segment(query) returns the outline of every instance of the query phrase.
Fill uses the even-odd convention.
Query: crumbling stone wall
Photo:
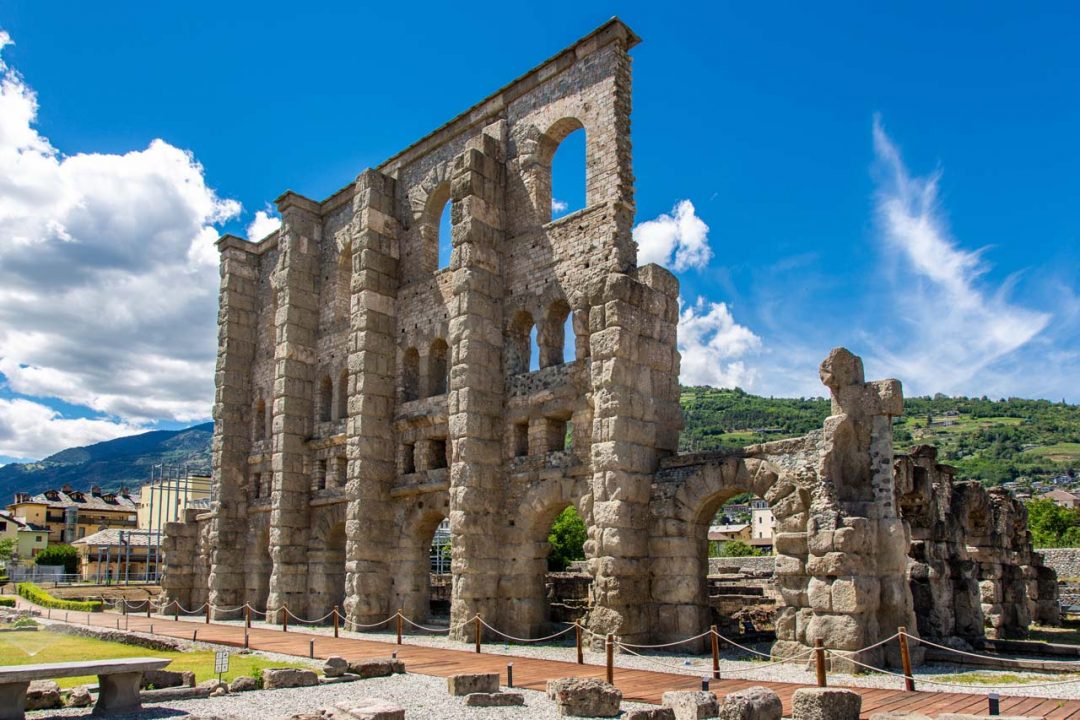
[[[437,524],[449,520],[452,554],[451,627],[456,638],[469,639],[474,615],[516,637],[546,634],[551,618],[546,582],[547,533],[559,511],[574,505],[587,523],[588,627],[630,642],[677,640],[708,627],[707,524],[725,498],[748,489],[768,501],[776,517],[776,582],[784,607],[777,620],[777,655],[800,656],[819,639],[832,650],[857,651],[915,622],[906,568],[910,532],[897,510],[890,419],[903,411],[898,381],[865,382],[861,361],[843,348],[833,351],[820,368],[834,406],[822,429],[799,439],[753,446],[734,453],[675,456],[679,429],[678,281],[660,266],[637,266],[630,136],[630,50],[639,40],[616,18],[319,203],[289,191],[276,200],[283,225],[265,239],[220,238],[221,282],[213,455],[214,505],[167,528],[165,596],[190,606],[209,600],[217,617],[236,616],[244,602],[275,619],[284,610],[315,618],[338,606],[353,623],[379,623],[399,610],[422,623],[429,607],[428,550]],[[585,209],[552,221],[551,161],[560,143],[577,128],[586,131]],[[996,497],[988,506],[986,548],[1019,531],[1017,510]],[[1003,558],[976,547],[980,581],[1011,574]],[[448,202],[452,220],[450,265],[438,268],[439,217]],[[984,604],[1007,625],[1021,620],[1020,610],[984,592]],[[881,646],[851,657],[870,665],[895,660]],[[540,369],[529,369],[534,329]],[[1017,579],[1029,589],[1039,572]]]
[[[937,450],[929,446],[920,446],[897,458],[895,470],[898,496],[904,519],[910,524],[913,541],[909,551],[908,578],[922,636],[944,643],[980,645],[984,637],[1023,637],[1031,621],[1054,625],[1059,621],[1056,574],[1032,548],[1024,505],[1001,488],[987,489],[977,482],[954,482],[955,469],[936,462]]]

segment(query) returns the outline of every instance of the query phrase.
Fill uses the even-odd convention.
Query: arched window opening
[[[553,418],[547,417],[542,419],[544,452],[557,452],[567,449],[567,436],[568,418]]]
[[[528,371],[534,371],[540,369],[540,359],[538,337],[538,329],[534,326],[530,329],[529,338],[529,358]]]
[[[448,444],[445,438],[438,438],[431,441],[431,456],[430,460],[432,469],[439,469],[449,467]]]
[[[448,345],[443,339],[436,339],[431,345],[428,358],[428,397],[446,393],[448,388]]]
[[[448,198],[444,203],[439,216],[438,229],[438,269],[441,270],[449,267],[451,262],[453,245],[452,240],[452,225],[451,214],[452,204]]]
[[[352,256],[351,247],[347,245],[340,253],[338,264],[335,298],[335,318],[339,321],[348,321],[351,315],[351,289],[352,267]]]
[[[526,422],[516,423],[513,427],[513,435],[514,457],[524,457],[529,455],[529,425],[527,421]]]
[[[750,620],[741,620],[738,613],[730,615],[730,605],[724,602],[741,582],[730,580],[739,573],[741,558],[771,555],[776,521],[767,502],[749,491],[727,497],[713,513],[704,515],[706,527],[698,531],[707,533],[706,537],[697,540],[708,548],[703,554],[705,593],[709,607],[710,624],[715,624],[725,633],[735,633],[759,631],[767,628],[744,624]],[[747,606],[771,602],[762,596],[759,601],[747,599]]]
[[[259,399],[256,403],[253,420],[254,430],[254,439],[256,442],[265,440],[267,436],[267,408],[266,403],[263,399]]]
[[[326,481],[327,475],[327,460],[321,459],[316,461],[315,468],[315,476],[313,479],[313,489],[317,491],[325,490],[327,485]]]
[[[334,411],[334,419],[339,420],[347,417],[348,413],[348,373],[347,369],[342,369],[339,375],[337,390],[336,403]]]
[[[318,417],[321,422],[330,422],[332,415],[333,387],[333,383],[330,376],[324,376],[320,382],[319,402]]]
[[[419,354],[416,348],[409,348],[405,351],[403,359],[402,382],[403,400],[407,402],[418,399],[419,395]]]
[[[335,458],[335,487],[344,488],[347,483],[347,476],[348,462],[346,456],[340,455]]]
[[[573,561],[585,560],[584,545],[587,539],[587,530],[584,522],[574,506],[570,505],[563,510],[554,520],[547,538],[549,548],[547,558],[548,569],[552,572],[565,572]]]
[[[253,473],[251,485],[253,499],[259,499],[262,491],[262,477],[261,473]]]
[[[520,311],[515,315],[510,327],[508,335],[507,358],[507,366],[509,374],[517,374],[529,371],[533,366],[532,358],[536,355],[535,346],[536,334],[532,315],[525,311]]]
[[[448,520],[444,518],[438,524],[434,530],[429,548],[429,564],[425,569],[429,579],[427,608],[429,621],[433,619],[440,624],[444,622],[449,623],[450,606],[452,593],[451,552],[451,534]]]
[[[544,331],[539,343],[539,367],[548,367],[561,364],[566,361],[566,347],[567,327],[570,322],[570,309],[566,302],[561,300],[554,302],[548,310],[544,325]],[[573,333],[571,327],[570,336],[572,346],[573,338]]]
[[[402,450],[402,474],[405,475],[411,474],[416,472],[415,447],[415,443],[403,443]]]
[[[551,162],[551,218],[555,219],[585,208],[586,204],[586,133],[583,127],[579,127],[568,134],[558,144]]]

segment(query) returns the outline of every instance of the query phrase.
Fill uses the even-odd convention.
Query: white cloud
[[[256,212],[252,221],[248,226],[246,231],[248,239],[254,242],[258,242],[272,233],[277,231],[281,225],[281,218],[271,215],[271,212],[261,210]]]
[[[208,417],[212,399],[218,272],[214,225],[239,214],[239,203],[218,197],[207,185],[202,168],[190,153],[155,139],[147,148],[122,154],[62,154],[36,131],[37,97],[19,74],[0,61],[0,254],[0,370],[16,393],[57,398],[121,419],[114,429],[128,433],[129,424],[161,419],[188,421]],[[73,428],[102,440],[110,432],[95,421],[53,419],[51,427]],[[26,456],[34,453],[11,446],[7,454]],[[11,42],[3,33],[0,47]]]
[[[1007,297],[1012,284],[1007,281],[999,287],[988,287],[981,279],[987,269],[978,252],[964,251],[950,234],[938,200],[939,171],[925,177],[911,177],[898,149],[875,117],[873,132],[875,152],[880,171],[876,209],[884,242],[913,272],[891,288],[894,317],[903,326],[897,338],[880,341],[871,335],[878,364],[910,385],[909,392],[978,392],[979,381],[994,364],[1006,359],[1045,330],[1052,316],[1013,304]]]
[[[678,330],[678,348],[682,356],[680,380],[684,385],[710,385],[720,387],[739,387],[748,390],[753,387],[757,378],[757,372],[749,366],[743,358],[761,349],[762,339],[748,328],[736,323],[726,303],[708,302],[699,296],[693,306],[681,303]]]
[[[564,213],[568,208],[568,203],[554,198],[552,198],[551,205],[552,215]]]
[[[0,456],[28,459],[38,459],[70,447],[83,446],[138,432],[140,428],[126,423],[84,418],[66,419],[47,406],[25,399],[0,399]]]
[[[638,265],[654,263],[668,267],[676,272],[705,267],[712,258],[712,251],[709,245],[708,235],[709,227],[696,215],[694,206],[690,200],[683,199],[677,203],[670,214],[662,214],[656,218],[638,224],[633,230],[633,237],[638,246]]]

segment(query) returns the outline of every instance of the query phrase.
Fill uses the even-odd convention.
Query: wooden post
[[[403,617],[400,608],[396,616],[396,642],[398,645],[402,645],[403,623]],[[476,651],[479,652],[479,649]]]
[[[249,604],[245,604],[244,608],[245,612],[245,629],[251,629],[251,608]]]
[[[906,627],[902,626],[898,628],[898,636],[902,666],[905,678],[905,689],[910,692],[915,691],[915,686],[912,674],[909,650],[907,640]]]
[[[282,626],[283,632],[288,632],[288,613],[287,604],[283,604],[282,609]]]
[[[717,630],[716,626],[712,625],[710,629],[712,660],[712,676],[715,680],[720,678],[719,661],[719,648]]]
[[[613,666],[614,641],[612,633],[608,633],[606,639],[606,680],[608,684],[613,684],[614,669]]]
[[[815,642],[815,658],[817,681],[817,687],[827,687],[825,661],[825,650],[823,644],[823,640],[819,638]]]
[[[211,606],[207,602],[205,610],[205,624],[209,624],[211,616]]]
[[[339,611],[338,606],[333,606],[333,623],[334,637],[337,638],[339,637]]]
[[[121,601],[121,614],[123,615],[127,615],[127,603],[126,598],[122,598]]]
[[[481,622],[480,617],[477,613],[474,620],[475,626],[475,653],[481,653]]]
[[[151,616],[152,605],[149,596],[147,599],[147,607],[146,611],[147,615],[147,618],[150,618]]]
[[[174,621],[178,621],[179,611],[180,607],[178,601],[174,601]],[[148,618],[150,611],[148,606]]]
[[[576,649],[577,651],[577,664],[582,665],[583,663],[582,629],[580,621],[575,621],[575,622]]]

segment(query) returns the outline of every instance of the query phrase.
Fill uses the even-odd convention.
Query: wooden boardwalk
[[[500,673],[505,681],[506,664],[512,661],[515,687],[544,691],[547,680],[570,676],[605,678],[605,666],[493,654],[478,654],[471,650],[451,650],[407,644],[398,645],[387,642],[313,634],[291,629],[287,632],[256,626],[249,631],[249,648],[303,657],[308,657],[314,639],[314,657],[321,658],[337,655],[353,660],[389,656],[394,650],[410,672],[443,677],[460,673]],[[987,690],[976,694],[928,691],[907,692],[900,689],[849,688],[862,694],[862,717],[891,710],[916,711],[933,716],[942,713],[987,714]],[[190,640],[196,631],[198,641],[243,647],[244,629],[241,625],[177,621],[161,616],[148,619],[143,615],[131,614],[120,621],[121,626],[134,631],[148,632],[152,623],[154,634]],[[659,704],[664,691],[700,689],[700,676],[615,667],[614,679],[626,700]],[[1000,714],[1044,717],[1048,720],[1080,720],[1080,700],[1001,696]],[[729,679],[713,679],[709,688],[719,695],[762,684],[777,692],[784,704],[785,716],[790,716],[792,695],[800,684]],[[114,613],[70,613],[70,622],[115,629],[119,615]],[[64,620],[63,611],[51,611],[52,620]]]

